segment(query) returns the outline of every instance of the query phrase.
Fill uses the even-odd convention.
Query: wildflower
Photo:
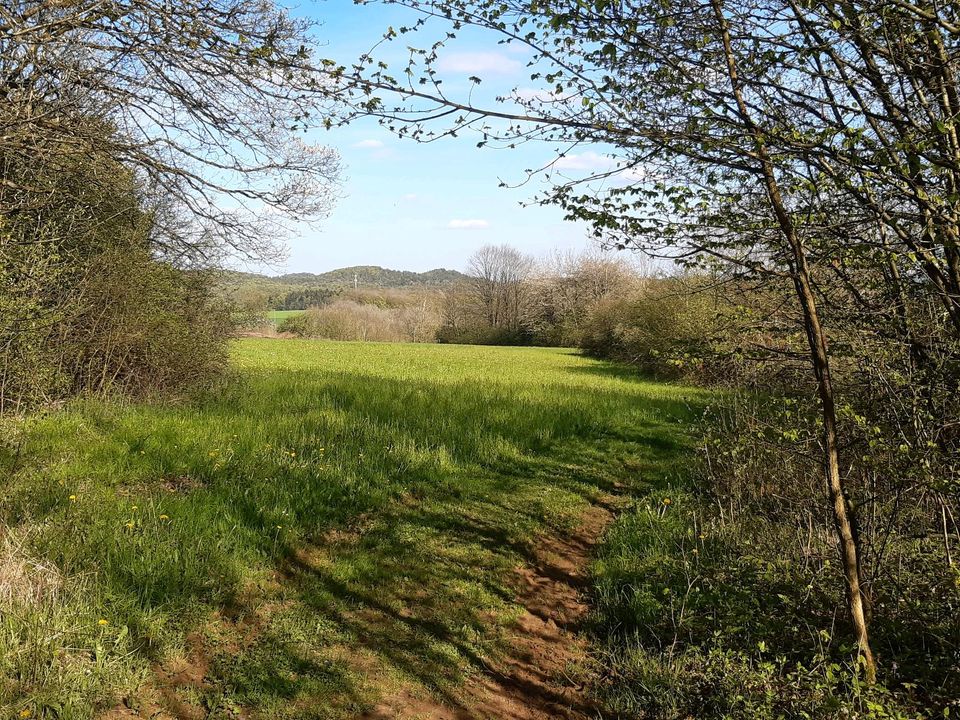
[[[672,501],[669,497],[665,498],[662,501],[664,505],[669,505],[673,502]]]
[[[77,500],[77,496],[75,494],[71,494],[69,497],[69,500],[73,502],[74,502]]]
[[[32,716],[32,711],[28,709],[24,709],[20,711],[19,716],[21,718],[28,718]]]
[[[109,621],[105,619],[99,619],[97,624],[102,627],[105,626],[109,625]]]
[[[134,524],[131,520],[130,522],[125,523],[125,527],[127,527],[128,529],[132,529],[134,528]]]
[[[698,555],[699,553],[698,549],[693,549],[691,554]]]
[[[166,514],[162,514],[158,516],[160,520],[169,520],[169,516]]]
[[[137,505],[133,505],[131,508],[132,511],[136,511],[138,510],[138,506]]]
[[[698,536],[699,539],[704,539],[707,537],[706,534],[702,533],[701,532]]]
[[[276,529],[282,529],[282,526],[277,524]]]

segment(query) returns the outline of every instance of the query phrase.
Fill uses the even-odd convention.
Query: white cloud
[[[478,75],[487,74],[511,74],[516,72],[522,67],[522,63],[502,53],[490,52],[460,52],[443,56],[438,63],[438,68],[442,71],[460,73],[466,73]]]
[[[530,55],[532,51],[528,45],[519,41],[514,41],[503,44],[506,52],[513,55]]]
[[[487,220],[479,219],[453,219],[446,225],[450,229],[481,229],[488,228],[490,224]]]
[[[356,148],[367,149],[376,149],[383,148],[384,144],[382,141],[374,139],[366,139],[353,144],[352,147]]]
[[[578,154],[568,154],[556,160],[550,169],[575,171],[589,175],[611,173],[613,182],[629,184],[649,180],[648,174],[642,166],[636,167],[624,167],[625,163],[622,159],[590,151]]]
[[[558,159],[553,166],[555,169],[563,169],[589,171],[593,172],[606,171],[614,169],[616,165],[616,161],[609,156],[596,153],[596,152],[589,151],[581,154],[572,154],[566,155]]]

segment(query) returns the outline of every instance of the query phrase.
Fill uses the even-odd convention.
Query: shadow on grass
[[[237,705],[255,708],[260,717],[349,717],[369,706],[383,689],[412,680],[455,707],[462,678],[486,667],[504,650],[504,628],[513,613],[513,567],[532,560],[531,550],[540,532],[572,528],[588,503],[609,503],[610,494],[626,495],[683,473],[686,442],[681,420],[691,413],[684,391],[653,386],[612,365],[582,368],[582,386],[556,374],[556,382],[534,384],[389,378],[370,373],[295,370],[249,371],[239,383],[191,408],[134,407],[122,412],[81,409],[88,448],[34,497],[39,475],[19,479],[0,511],[28,508],[35,521],[45,520],[35,548],[70,574],[97,571],[99,613],[111,612],[116,626],[127,628],[133,654],[156,663],[171,649],[170,633],[199,626],[210,669],[202,686],[171,688],[176,696],[216,717]],[[82,490],[97,502],[65,501],[83,461],[96,470]],[[162,484],[165,477],[189,478],[188,490],[172,492]],[[39,457],[56,444],[40,436],[29,449]],[[210,625],[229,606],[238,619]]]
[[[645,384],[649,386],[656,385],[662,385],[665,381],[643,372],[634,366],[602,360],[593,360],[589,365],[578,365],[566,368],[569,372],[580,375],[610,379],[624,382]]]

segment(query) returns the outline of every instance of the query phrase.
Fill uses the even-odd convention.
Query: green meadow
[[[4,481],[0,504],[0,716],[90,718],[112,708],[197,707],[208,717],[347,718],[370,707],[391,688],[414,685],[442,700],[502,650],[505,629],[517,612],[510,586],[513,569],[524,562],[541,533],[572,528],[589,503],[614,493],[627,502],[674,496],[691,457],[685,427],[704,397],[695,390],[644,381],[628,370],[566,350],[245,339],[234,345],[232,375],[217,389],[175,405],[82,400],[41,415],[3,421],[0,460]],[[166,689],[157,676],[200,667],[203,677]]]
[[[278,323],[288,318],[302,314],[304,310],[270,310],[265,314],[268,320],[274,323]]]

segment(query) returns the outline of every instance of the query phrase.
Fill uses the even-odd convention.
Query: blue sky
[[[523,169],[541,165],[552,157],[551,146],[534,142],[512,150],[477,149],[475,135],[426,144],[398,139],[372,119],[365,119],[345,128],[316,132],[314,138],[339,150],[347,172],[341,198],[330,217],[314,226],[297,226],[288,242],[289,252],[285,265],[267,270],[274,272],[319,272],[343,266],[365,264],[420,271],[436,267],[462,269],[468,257],[484,243],[507,243],[536,256],[555,250],[590,248],[586,226],[563,221],[560,209],[553,207],[520,207],[536,193],[536,184],[506,189],[498,187],[501,180],[514,185],[524,179]],[[331,0],[327,2],[308,2],[293,8],[296,14],[306,14],[323,22],[316,34],[327,43],[319,54],[347,64],[379,39],[388,26],[412,23],[416,16],[404,8],[380,4],[358,5],[349,0]],[[494,37],[475,34],[462,40],[440,58],[447,88],[466,87],[469,75],[482,76],[484,92],[494,95],[530,86],[523,55],[497,44]],[[584,152],[564,159],[571,169],[589,169],[604,160],[594,153]],[[400,53],[408,42],[405,37],[394,44]]]

